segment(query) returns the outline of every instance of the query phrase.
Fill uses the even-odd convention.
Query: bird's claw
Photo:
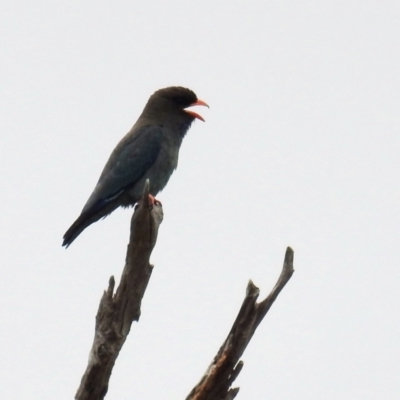
[[[151,209],[155,206],[153,205],[162,206],[162,203],[153,196],[150,193],[149,195],[149,199],[150,209]]]
[[[148,196],[149,202],[149,210],[152,210],[155,204],[157,206],[162,206],[162,203],[153,196],[154,195],[149,194]],[[141,203],[141,201],[138,201],[136,204],[134,209],[136,210],[140,205]]]

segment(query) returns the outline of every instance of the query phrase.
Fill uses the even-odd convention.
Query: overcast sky
[[[207,122],[196,121],[183,141],[178,169],[159,197],[166,213],[151,261],[156,265],[143,302],[140,322],[134,325],[113,371],[107,400],[184,399],[201,377],[229,331],[243,299],[248,279],[252,279],[266,297],[279,275],[287,245],[295,250],[295,273],[264,320],[243,356],[245,366],[236,383],[241,388],[238,400],[269,399],[400,399],[400,271],[398,250],[400,235],[400,3],[396,1],[149,1],[2,1],[0,5],[1,211],[0,237],[2,258],[0,353],[0,396],[6,400],[65,400],[74,396],[87,363],[99,300],[111,274],[118,280],[123,268],[132,210],[119,210],[89,228],[66,250],[60,246],[63,233],[79,215],[112,149],[134,123],[151,93],[173,84],[189,87],[212,108],[199,110]]]

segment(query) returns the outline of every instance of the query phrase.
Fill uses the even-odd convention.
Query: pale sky
[[[242,387],[237,399],[396,400],[400,398],[400,272],[398,251],[400,235],[400,3],[395,1],[146,1],[4,1],[0,3],[1,141],[0,206],[3,214],[0,229],[2,259],[0,353],[0,398],[10,400],[61,400],[73,398],[87,364],[99,300],[111,274],[119,280],[123,268],[132,210],[119,210],[89,228],[66,250],[61,247],[62,235],[80,213],[112,149],[134,123],[150,95],[159,88],[175,85],[189,87],[212,108],[199,110],[207,122],[196,121],[183,141],[178,168],[164,191],[157,196],[163,203],[165,216],[151,261],[156,265],[143,301],[141,322],[134,325],[112,374],[107,400],[184,399],[203,374],[228,333],[242,301],[248,280],[252,279],[266,297],[280,273],[286,246],[295,250],[295,273],[262,323],[244,355],[244,367],[235,384]]]

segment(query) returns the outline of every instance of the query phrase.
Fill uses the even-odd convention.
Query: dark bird
[[[172,173],[177,167],[179,150],[184,137],[195,118],[205,121],[199,114],[185,108],[198,105],[209,106],[203,101],[198,99],[194,91],[181,87],[168,87],[157,91],[150,97],[142,113],[132,128],[118,144],[111,154],[92,193],[78,218],[67,231],[63,238],[63,246],[68,247],[84,229],[101,218],[104,218],[120,206],[124,207],[133,206],[140,199],[146,179],[150,179],[150,194],[155,197],[166,185]]]

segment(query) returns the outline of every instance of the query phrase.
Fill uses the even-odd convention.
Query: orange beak
[[[184,111],[191,115],[193,117],[203,121],[204,122],[205,122],[204,118],[195,112],[190,110],[185,109]],[[190,107],[195,106],[205,106],[209,108],[208,104],[203,101],[198,99],[198,100],[190,105]]]

